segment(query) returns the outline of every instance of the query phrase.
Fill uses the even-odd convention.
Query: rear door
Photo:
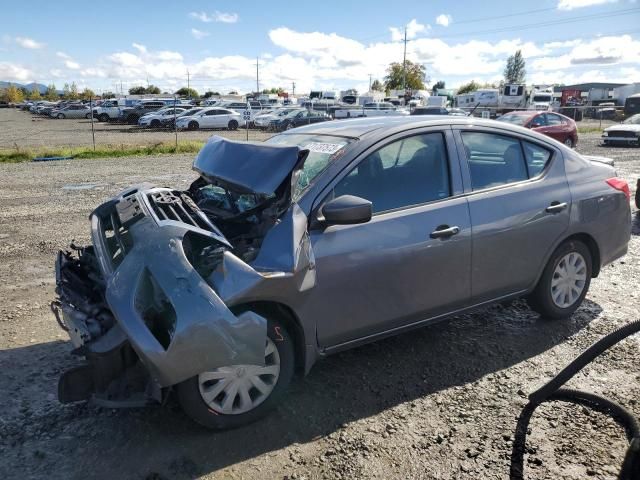
[[[463,171],[471,218],[473,236],[472,259],[472,296],[474,305],[531,288],[552,248],[568,228],[571,199],[565,175],[563,160],[560,152],[554,148],[527,137],[520,137],[509,132],[501,133],[481,128],[455,127],[455,132],[459,150],[466,156]]]
[[[317,284],[308,294],[306,307],[324,319],[317,325],[318,342],[324,347],[333,346],[397,328],[451,311],[468,304],[470,296],[470,274],[471,230],[466,197],[462,193],[460,171],[450,130],[424,129],[420,131],[396,135],[372,147],[340,174],[328,187],[328,193],[321,194],[317,207],[329,199],[343,195],[353,195],[368,199],[373,203],[373,217],[368,223],[353,225],[336,225],[310,232],[316,262]]]

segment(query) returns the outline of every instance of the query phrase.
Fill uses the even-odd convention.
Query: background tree
[[[425,89],[424,81],[426,73],[426,69],[423,64],[414,63],[408,60],[406,62],[406,88],[413,90],[421,90]],[[393,62],[387,69],[387,74],[385,77],[385,86],[387,90],[394,90],[401,89],[403,85],[403,64],[400,62]]]
[[[150,94],[160,94],[161,92],[160,88],[154,85],[150,85],[145,89],[145,93]]]
[[[58,100],[59,98],[55,84],[51,83],[52,84],[49,84],[45,93],[45,97],[46,99],[51,101]]]
[[[136,87],[131,87],[129,90],[129,94],[134,95],[141,95],[146,93],[146,88],[143,86],[134,86]]]
[[[522,55],[521,50],[517,50],[516,53],[508,58],[504,73],[505,82],[509,84],[517,84],[524,83],[526,71],[525,70],[525,61]]]
[[[445,87],[445,81],[438,81],[433,85],[432,89],[432,93],[435,95],[436,94],[438,89],[444,89]]]
[[[356,88],[350,88],[345,91],[345,95],[350,95],[357,96],[358,94],[358,92]]]
[[[114,98],[116,97],[115,93],[114,93],[110,91],[106,92],[103,92],[101,96],[102,98],[103,99]]]
[[[372,82],[371,87],[371,91],[376,91],[383,92],[385,89],[383,84],[377,79],[376,79]]]
[[[69,97],[70,99],[75,100],[79,98],[79,95],[77,86],[75,82],[71,82],[73,83],[70,85],[69,93]]]
[[[481,85],[473,80],[472,80],[466,84],[461,85],[458,89],[457,94],[471,93],[481,88]]]
[[[2,91],[0,97],[4,101],[10,103],[21,103],[24,99],[23,92],[14,85],[10,85]]]
[[[63,87],[62,93],[62,97],[65,99],[69,99],[71,90],[70,89],[70,85],[67,83],[65,83]]]
[[[220,96],[220,93],[216,91],[207,91],[203,96],[203,98],[209,98],[212,96]]]
[[[40,91],[41,90],[37,87],[36,87],[32,89],[28,96],[29,99],[32,100],[37,101],[41,99],[42,97]]]
[[[84,101],[85,100],[95,99],[95,94],[91,89],[87,88],[85,88],[80,95],[80,99],[81,97]]]
[[[199,94],[196,90],[192,88],[183,87],[178,90],[174,93],[177,95],[196,99],[201,98]]]

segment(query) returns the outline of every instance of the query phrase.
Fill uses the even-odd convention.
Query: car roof
[[[494,120],[485,120],[474,117],[461,117],[437,115],[423,115],[419,116],[385,117],[373,117],[332,121],[309,125],[296,128],[291,134],[303,133],[307,134],[330,135],[354,138],[360,138],[383,129],[387,130],[400,127],[413,128],[436,126],[448,126],[452,125],[498,127],[503,130],[511,130],[515,133],[522,133],[526,130],[530,134],[530,130],[504,122],[498,122]]]

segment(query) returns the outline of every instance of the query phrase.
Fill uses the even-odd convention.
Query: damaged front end
[[[315,285],[314,261],[306,230],[306,217],[295,204],[290,204],[290,185],[304,159],[300,152],[269,147],[292,165],[273,192],[258,192],[265,201],[249,207],[247,215],[230,214],[225,216],[199,207],[212,200],[197,193],[207,185],[234,185],[229,169],[225,179],[216,179],[209,170],[185,192],[145,185],[129,188],[99,207],[90,215],[92,246],[59,253],[56,262],[57,299],[53,308],[60,325],[68,331],[77,355],[84,357],[84,364],[64,373],[59,382],[59,399],[63,403],[89,399],[104,406],[137,406],[164,400],[168,388],[203,372],[230,365],[263,365],[267,323],[266,319],[247,308],[237,308],[286,282],[300,291]],[[231,240],[216,226],[219,220],[226,231],[236,231],[242,217],[251,225]],[[270,258],[261,254],[275,244],[285,251]],[[232,161],[241,162],[243,149],[234,144]],[[245,152],[255,153],[248,144]]]

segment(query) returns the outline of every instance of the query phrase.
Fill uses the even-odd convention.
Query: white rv
[[[524,84],[507,84],[502,87],[502,89],[499,101],[499,110],[520,109],[525,108],[526,104],[526,89]]]

